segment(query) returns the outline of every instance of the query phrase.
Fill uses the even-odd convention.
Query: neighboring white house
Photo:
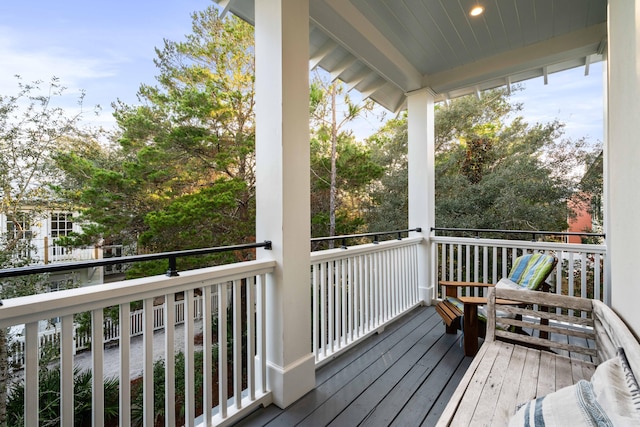
[[[22,256],[29,257],[32,261],[31,265],[39,265],[103,259],[103,249],[99,246],[83,248],[72,248],[58,245],[57,239],[67,236],[72,232],[81,233],[83,228],[73,219],[77,217],[77,213],[65,211],[53,210],[39,215],[35,217],[26,212],[19,219],[20,225],[8,219],[5,214],[0,214],[0,229],[9,239],[19,237],[29,241],[29,247]],[[51,292],[66,287],[65,285],[71,281],[82,286],[99,284],[104,282],[104,267],[91,267],[64,272],[50,274],[49,280]]]

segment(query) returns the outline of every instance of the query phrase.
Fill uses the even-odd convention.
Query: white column
[[[602,201],[603,209],[603,217],[602,221],[603,231],[607,236],[610,228],[608,224],[609,218],[609,209],[608,202],[609,198],[608,191],[608,178],[609,174],[608,167],[608,160],[609,156],[608,151],[608,97],[608,66],[606,58],[607,54],[605,51],[602,70],[603,100],[603,134],[604,138],[603,151],[603,197]],[[611,258],[609,254],[604,259],[603,271],[604,276],[603,280],[605,284],[604,292],[602,298],[606,305],[611,305]]]
[[[274,403],[282,408],[287,406],[315,387],[315,366],[311,346],[310,235],[310,157],[309,134],[309,23],[308,0],[261,0],[255,2],[256,90],[256,197],[257,206],[256,241],[272,240],[273,251],[257,250],[259,257],[276,259],[277,265],[275,273],[268,277],[266,302],[268,385],[273,394]]]
[[[430,304],[432,299],[434,285],[433,281],[434,275],[432,271],[429,236],[431,227],[435,226],[435,183],[434,158],[435,144],[434,121],[434,95],[430,89],[427,88],[408,94],[408,205],[409,228],[422,227],[422,234],[425,238],[419,250],[418,272],[419,276],[419,295],[424,304]]]
[[[607,127],[607,136],[605,156],[606,169],[605,183],[607,190],[606,213],[608,253],[611,262],[612,306],[618,313],[636,332],[640,332],[640,318],[637,307],[637,302],[640,298],[640,275],[637,268],[638,258],[637,248],[640,240],[640,124],[640,0],[613,0],[609,2],[608,33],[608,52]]]

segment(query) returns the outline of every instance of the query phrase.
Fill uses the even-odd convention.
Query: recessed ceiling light
[[[469,14],[472,16],[477,16],[483,13],[484,9],[482,6],[478,5],[477,5],[470,10]]]

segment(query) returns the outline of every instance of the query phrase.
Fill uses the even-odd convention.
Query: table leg
[[[477,304],[464,304],[464,327],[463,331],[464,335],[463,342],[465,356],[475,356],[478,350],[478,329],[477,308]]]

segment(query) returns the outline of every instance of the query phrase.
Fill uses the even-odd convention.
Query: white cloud
[[[539,78],[523,82],[525,90],[516,92],[512,95],[512,100],[523,103],[524,110],[520,113],[528,123],[547,123],[557,119],[565,124],[565,137],[576,139],[584,137],[592,141],[603,140],[603,121],[604,117],[603,98],[602,63],[591,64],[590,75],[584,76],[584,67],[581,67],[548,75],[548,84],[544,85],[543,79]]]
[[[12,95],[18,92],[18,79],[14,76],[19,75],[21,82],[27,84],[38,80],[42,81],[41,89],[46,90],[48,82],[54,77],[58,78],[61,85],[66,88],[62,96],[56,99],[56,104],[66,109],[69,115],[80,112],[78,104],[80,94],[84,91],[86,95],[83,105],[83,122],[95,126],[111,127],[116,123],[111,114],[110,103],[120,96],[127,96],[118,93],[120,68],[130,61],[125,56],[114,54],[104,56],[104,50],[100,52],[100,56],[86,56],[70,47],[48,46],[44,42],[41,47],[35,48],[23,45],[21,38],[6,28],[0,27],[0,56],[3,62],[3,68],[0,74],[0,95]],[[93,107],[100,104],[103,110],[97,117],[93,112]],[[135,95],[135,86],[130,90]]]
[[[53,76],[59,77],[63,83],[71,91],[78,92],[83,81],[87,79],[101,79],[116,76],[116,67],[121,58],[109,58],[87,57],[70,49],[59,47],[51,47],[44,49],[33,49],[22,47],[16,37],[9,35],[10,31],[0,27],[0,55],[3,61],[3,71],[0,75],[0,93],[7,93],[16,87],[15,75],[20,75],[24,81],[45,80]]]
[[[147,3],[122,0],[89,3],[78,0],[55,2],[37,0],[33,1],[13,2],[5,1],[0,18],[0,95],[11,95],[19,91],[14,75],[19,74],[25,83],[37,80],[47,82],[54,76],[59,78],[61,84],[67,88],[63,99],[58,99],[60,105],[71,112],[77,105],[78,96],[83,89],[87,95],[84,102],[87,112],[84,119],[90,123],[109,126],[114,124],[110,104],[120,98],[127,103],[137,103],[137,91],[141,83],[154,84],[157,71],[153,63],[155,56],[154,46],[162,46],[163,38],[178,40],[191,31],[190,12],[202,10],[211,4],[209,0],[183,0],[164,3],[159,7],[149,8]],[[102,105],[102,113],[97,118],[89,111],[97,104]]]

